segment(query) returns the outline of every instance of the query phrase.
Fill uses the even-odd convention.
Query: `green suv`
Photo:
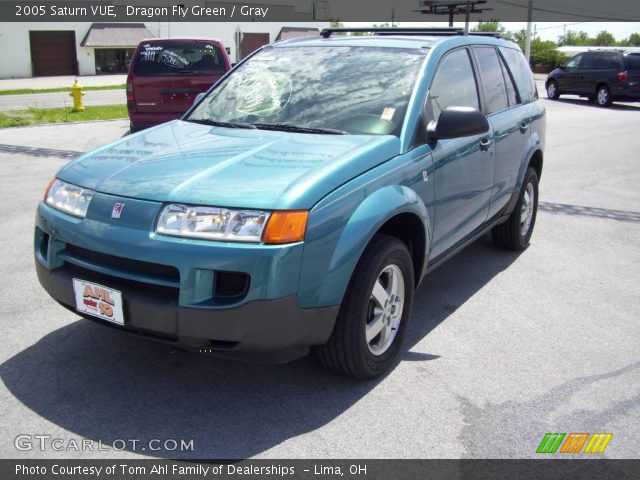
[[[349,36],[341,29],[328,29],[319,36],[280,42],[261,48],[224,76],[181,118],[123,138],[73,160],[56,174],[37,210],[35,233],[35,258],[39,280],[48,293],[63,306],[101,324],[209,354],[282,363],[313,352],[322,364],[341,374],[360,379],[376,377],[393,366],[411,315],[414,292],[426,274],[489,230],[500,247],[518,251],[528,247],[535,222],[545,137],[545,115],[528,65],[517,45],[490,35],[467,35],[458,30],[374,29],[364,36]]]

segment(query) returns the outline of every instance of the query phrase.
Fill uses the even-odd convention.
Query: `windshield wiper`
[[[278,124],[256,123],[252,123],[253,126],[259,129],[288,131],[304,133],[316,133],[325,134],[344,135],[348,135],[349,133],[343,130],[333,129],[329,128],[315,127],[304,127],[288,124]]]
[[[208,119],[187,119],[186,121],[200,124],[204,125],[224,127],[233,128],[256,129],[256,126],[248,123],[236,122],[229,122],[219,121]]]

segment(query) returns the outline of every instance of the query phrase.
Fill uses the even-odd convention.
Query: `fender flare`
[[[531,139],[528,146],[528,150],[526,158],[526,162],[523,162],[518,173],[517,184],[507,205],[503,215],[510,215],[514,210],[521,192],[522,186],[526,172],[534,156],[537,151],[542,151],[540,138],[536,134],[536,137]]]
[[[318,295],[318,306],[340,304],[348,286],[349,282],[359,260],[373,237],[386,222],[398,215],[405,213],[413,214],[421,220],[424,229],[425,239],[425,250],[422,254],[426,257],[430,244],[431,229],[427,209],[422,200],[415,191],[407,187],[399,185],[393,185],[384,187],[370,195],[357,206],[341,233],[333,252],[323,285]],[[416,277],[421,276],[423,272],[415,272]]]

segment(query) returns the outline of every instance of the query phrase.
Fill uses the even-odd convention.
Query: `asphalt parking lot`
[[[398,367],[384,379],[360,384],[326,373],[307,358],[281,366],[243,364],[177,351],[168,346],[120,334],[88,322],[56,305],[39,286],[32,263],[33,215],[46,183],[69,158],[126,134],[127,121],[0,130],[0,181],[2,196],[0,253],[1,285],[0,388],[0,456],[6,458],[104,458],[140,456],[211,458],[381,458],[536,457],[535,450],[546,432],[613,432],[605,457],[640,458],[640,193],[640,104],[619,104],[605,110],[578,99],[546,101],[548,134],[545,162],[540,189],[541,201],[531,247],[520,255],[495,249],[485,237],[427,277],[418,291],[413,315]],[[162,439],[193,440],[193,451],[92,451],[16,450],[13,439],[22,434],[42,434],[67,441],[89,439],[109,444],[119,439]]]

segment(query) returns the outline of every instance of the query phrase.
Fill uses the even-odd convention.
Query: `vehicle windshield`
[[[294,46],[290,47],[268,47],[241,65],[195,108],[187,120],[205,123],[229,123],[260,128],[289,130],[304,129],[308,133],[333,133],[399,135],[409,100],[419,71],[426,54],[426,49],[377,48],[371,47],[315,47]]]

